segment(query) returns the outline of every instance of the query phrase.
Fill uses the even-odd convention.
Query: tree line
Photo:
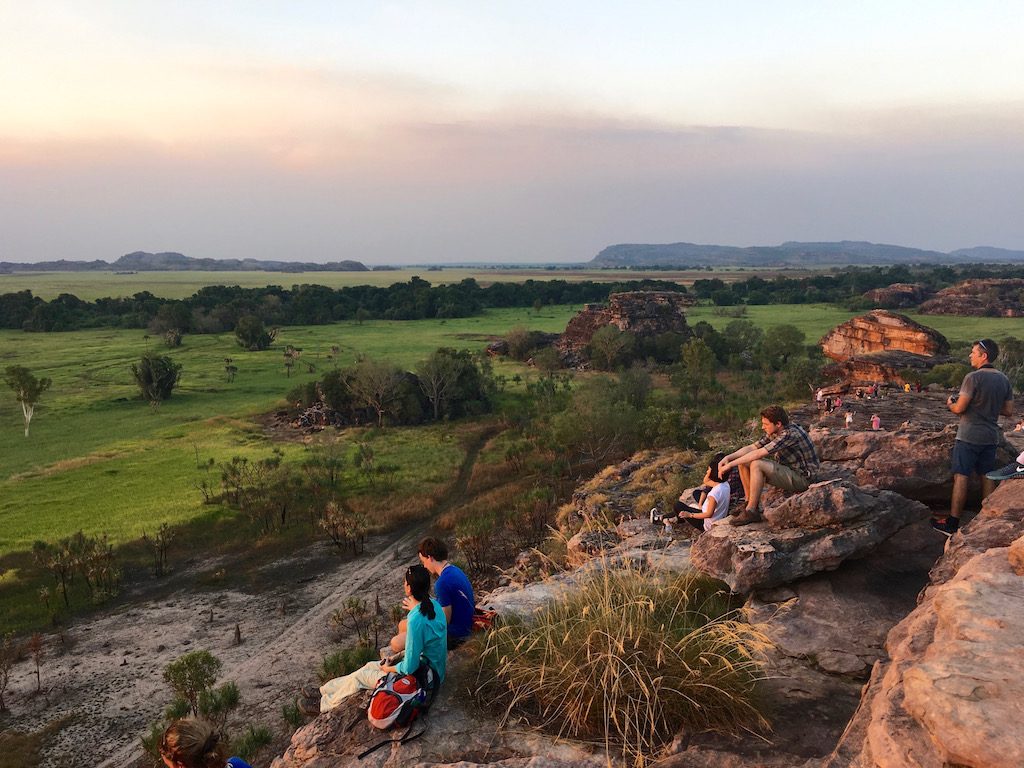
[[[415,276],[407,282],[384,287],[353,286],[334,289],[318,285],[294,285],[290,290],[277,286],[246,288],[235,286],[207,286],[184,300],[160,298],[145,290],[126,298],[102,298],[89,302],[65,293],[48,302],[26,290],[0,295],[0,328],[19,329],[36,332],[67,331],[98,327],[148,328],[151,333],[162,335],[171,329],[183,333],[219,333],[235,329],[240,319],[251,315],[268,325],[321,325],[339,321],[379,319],[398,320],[468,317],[489,308],[524,307],[605,301],[612,292],[644,290],[665,290],[683,292],[687,289],[670,282],[639,280],[610,283],[556,280],[496,283],[482,288],[473,278],[453,284],[435,286]]]

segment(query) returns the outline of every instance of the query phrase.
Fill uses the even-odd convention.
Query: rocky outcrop
[[[1001,317],[1024,317],[1024,279],[1016,278],[996,279],[998,278],[969,280],[941,290],[933,298],[921,304],[920,311],[924,314]]]
[[[873,768],[966,766],[972,768],[1007,768],[1024,765],[1024,722],[1020,703],[1024,698],[1024,659],[1020,652],[1020,638],[1024,628],[1024,483],[1008,482],[987,499],[979,516],[952,539],[947,552],[933,570],[932,585],[925,590],[919,606],[890,632],[886,643],[887,659],[876,665],[862,702],[851,726],[823,768]]]
[[[885,310],[875,310],[865,315],[854,318],[836,327],[820,340],[824,355],[838,362],[826,373],[860,383],[869,383],[875,381],[902,381],[899,371],[906,368],[926,370],[941,362],[945,362],[949,349],[948,341],[939,332],[915,322],[903,315]]]
[[[856,356],[894,351],[902,351],[926,357],[948,354],[949,349],[948,342],[942,334],[918,323],[903,315],[883,310],[875,310],[865,315],[854,318],[834,328],[820,342],[825,355],[837,361],[844,361]]]
[[[908,524],[928,518],[926,506],[891,492],[870,488],[859,488],[845,480],[834,480],[814,484],[805,492],[791,496],[765,512],[765,522],[739,527],[719,523],[696,540],[691,549],[691,561],[696,568],[726,582],[734,592],[743,593],[782,585],[817,572],[833,570],[847,559],[865,554]]]
[[[689,295],[672,292],[655,292],[636,291],[611,294],[607,304],[589,304],[577,315],[569,321],[565,331],[553,345],[567,365],[580,365],[585,359],[586,348],[594,334],[601,327],[611,325],[640,337],[653,336],[667,332],[672,332],[689,335],[690,331],[685,318],[685,308],[693,304],[693,299]]]
[[[925,285],[916,283],[895,283],[883,288],[873,289],[863,294],[863,298],[884,309],[903,308],[916,306],[930,296],[931,292]]]

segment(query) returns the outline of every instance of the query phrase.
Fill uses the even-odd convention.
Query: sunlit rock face
[[[935,296],[921,305],[920,310],[923,314],[1001,317],[1024,317],[1024,279],[1016,278],[968,280],[938,291]]]

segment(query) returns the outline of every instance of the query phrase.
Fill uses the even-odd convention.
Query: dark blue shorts
[[[959,440],[955,440],[951,456],[952,470],[954,474],[969,476],[973,473],[983,475],[995,468],[996,445],[977,445]]]

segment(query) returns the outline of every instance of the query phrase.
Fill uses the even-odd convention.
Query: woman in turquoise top
[[[393,665],[373,660],[351,674],[331,680],[320,687],[319,712],[325,712],[335,707],[345,698],[363,689],[373,689],[384,674],[394,672],[403,675],[415,673],[423,658],[427,661],[438,676],[438,684],[443,681],[446,671],[447,645],[447,624],[444,612],[438,602],[430,597],[430,573],[421,565],[413,565],[406,571],[404,583],[406,596],[402,604],[409,612],[404,659]]]

